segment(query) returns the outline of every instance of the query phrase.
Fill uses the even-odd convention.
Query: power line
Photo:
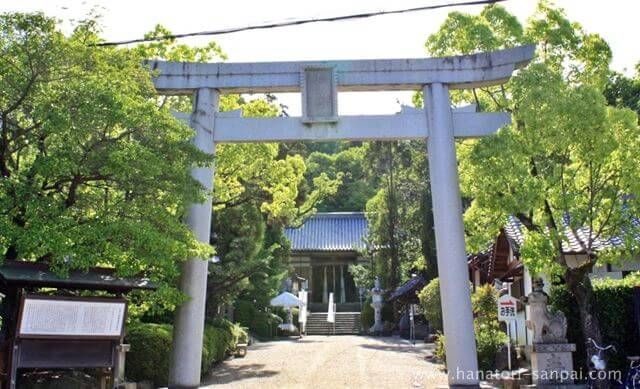
[[[508,0],[475,0],[456,3],[449,3],[403,9],[384,11],[378,11],[320,18],[299,19],[287,21],[266,23],[257,25],[241,27],[235,27],[218,30],[204,31],[190,33],[176,34],[170,34],[156,37],[97,43],[95,46],[113,46],[137,43],[149,42],[198,36],[207,36],[227,34],[244,31],[275,28],[321,22],[329,22],[367,18],[384,15],[406,13],[429,10],[459,6],[463,6],[489,4],[493,4]]]

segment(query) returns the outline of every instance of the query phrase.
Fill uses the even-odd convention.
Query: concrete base
[[[560,344],[535,344],[530,347],[531,368],[533,384],[538,388],[556,388],[575,387],[571,374],[573,367],[572,353],[576,350],[575,344],[562,343]]]

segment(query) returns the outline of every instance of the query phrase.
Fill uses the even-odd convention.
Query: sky
[[[160,23],[175,33],[183,33],[259,24],[269,21],[331,16],[368,11],[389,10],[455,2],[462,0],[325,0],[320,1],[298,0],[182,0],[176,1],[148,0],[0,0],[0,11],[40,11],[63,20],[82,19],[94,8],[100,13],[104,39],[109,41],[139,38]],[[193,45],[214,39],[227,54],[229,62],[243,62],[390,58],[417,58],[426,56],[424,45],[426,38],[436,31],[448,13],[455,10],[471,13],[479,13],[483,6],[461,6],[451,8],[338,22],[325,22],[266,30],[256,30],[206,38],[191,38],[182,40]],[[565,10],[570,20],[580,23],[587,32],[598,33],[607,40],[613,51],[612,68],[631,75],[636,63],[640,62],[640,44],[633,32],[640,13],[640,0],[556,0],[555,4]],[[401,104],[411,104],[411,92],[353,92],[339,94],[339,114],[384,114],[398,112]],[[500,3],[524,22],[534,11],[537,0],[510,0]],[[279,101],[289,107],[289,114],[300,115],[300,95],[278,95]]]

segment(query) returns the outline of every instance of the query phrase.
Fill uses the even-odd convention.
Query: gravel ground
[[[425,358],[430,353],[431,345],[417,343],[414,347],[408,342],[399,338],[380,338],[357,336],[307,336],[300,340],[291,340],[257,343],[249,347],[246,357],[229,360],[215,368],[206,382],[208,388],[221,386],[231,388],[399,388],[425,388],[430,389],[446,383],[446,375],[442,370],[442,366],[428,362]]]

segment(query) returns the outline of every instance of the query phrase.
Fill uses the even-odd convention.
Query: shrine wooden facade
[[[348,266],[353,264],[366,262],[362,254],[366,249],[365,242],[368,226],[364,213],[358,212],[336,212],[334,213],[319,213],[311,217],[302,225],[296,228],[286,228],[285,233],[292,245],[292,252],[290,262],[293,275],[306,280],[309,293],[309,306],[311,311],[326,311],[329,295],[333,292],[338,311],[360,311],[359,294]]]

